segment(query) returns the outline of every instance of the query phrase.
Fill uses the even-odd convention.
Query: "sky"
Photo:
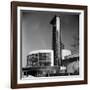
[[[73,36],[77,36],[78,38],[79,24],[79,15],[71,13],[54,12],[49,12],[43,11],[45,12],[37,11],[22,11],[21,16],[22,17],[21,21],[22,41],[22,66],[25,67],[28,53],[35,50],[44,49],[52,49],[52,24],[51,26],[50,22],[55,15],[60,16],[61,24],[61,31],[62,43],[64,44],[65,48],[65,49],[72,50],[72,46],[71,46],[74,42]],[[78,52],[73,52],[76,53]]]

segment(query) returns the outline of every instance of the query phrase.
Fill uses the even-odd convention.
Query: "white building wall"
[[[51,58],[50,56],[51,60],[51,66],[54,66],[54,57],[53,53],[54,55],[53,50],[34,50],[36,51],[31,51],[28,55],[32,54],[43,53],[51,53]]]
[[[63,49],[62,52],[62,59],[65,59],[65,57],[71,55],[71,51],[66,49]]]

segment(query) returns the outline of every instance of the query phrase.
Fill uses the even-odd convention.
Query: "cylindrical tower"
[[[50,24],[51,24],[53,29],[52,32],[52,48],[54,51],[54,65],[61,66],[62,64],[62,52],[61,39],[61,35],[60,22],[60,17],[59,16],[56,16],[51,20]]]

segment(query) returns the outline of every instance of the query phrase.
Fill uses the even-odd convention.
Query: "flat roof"
[[[32,54],[41,53],[53,53],[53,50],[47,49],[43,50],[37,50],[29,52],[28,55]]]

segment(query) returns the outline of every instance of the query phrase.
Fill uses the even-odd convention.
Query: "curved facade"
[[[53,62],[53,50],[35,50],[37,51],[33,51],[28,54],[27,59],[27,66],[32,67],[38,67],[41,66],[39,67],[48,66],[53,66],[54,65]]]
[[[67,59],[65,58],[71,55],[71,51],[66,49],[62,49],[62,59]]]

